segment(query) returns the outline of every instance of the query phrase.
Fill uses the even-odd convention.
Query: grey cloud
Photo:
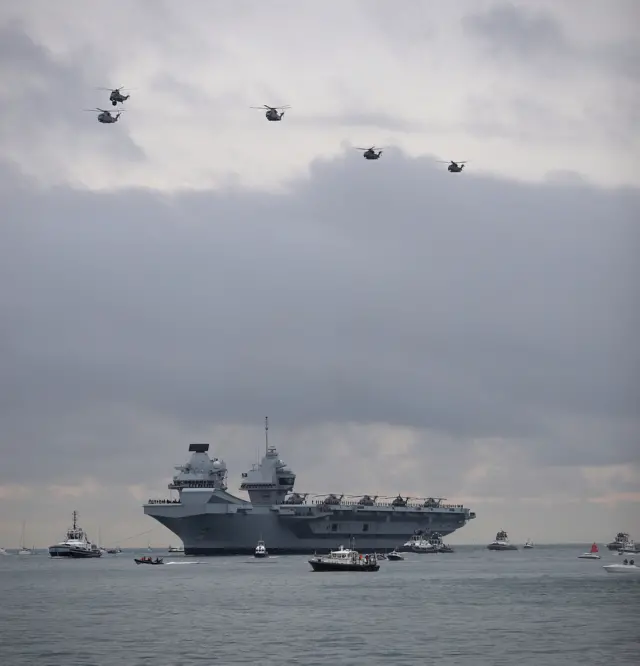
[[[29,36],[23,25],[16,21],[0,26],[0,128],[0,141],[4,153],[15,151],[32,155],[34,145],[46,152],[48,144],[54,141],[56,146],[62,146],[65,153],[57,158],[73,156],[78,150],[90,147],[100,152],[125,158],[130,162],[145,159],[144,152],[128,135],[123,122],[118,125],[99,127],[109,133],[108,139],[95,130],[96,119],[83,112],[83,108],[111,108],[107,93],[94,90],[98,83],[87,80],[81,65],[81,58],[67,61],[57,59]],[[107,79],[104,69],[97,68],[96,79]],[[57,160],[54,149],[52,159]]]
[[[425,131],[428,127],[425,123],[414,121],[392,116],[384,113],[366,113],[353,111],[334,115],[324,114],[307,114],[302,117],[291,117],[291,124],[308,124],[320,127],[325,126],[339,126],[347,128],[360,127],[369,127],[383,130],[398,131],[410,133],[417,133]]]
[[[600,70],[614,79],[617,85],[623,80],[637,90],[640,73],[640,51],[636,41],[622,40],[614,42],[592,44],[585,46],[570,39],[561,22],[548,11],[537,8],[523,7],[505,3],[495,5],[488,10],[474,13],[462,18],[464,32],[478,43],[484,45],[486,54],[499,59],[504,63],[513,61],[531,68],[541,67],[545,75],[553,79],[568,68]],[[631,22],[637,21],[637,7],[633,5],[611,5],[611,12],[617,11]],[[575,11],[579,15],[581,3],[575,3]]]
[[[202,431],[214,423],[254,423],[257,414],[273,414],[285,429],[329,422],[383,422],[443,433],[454,439],[501,437],[548,442],[544,459],[552,462],[558,446],[556,419],[600,418],[604,433],[614,433],[615,420],[628,419],[630,432],[610,440],[598,462],[630,460],[629,437],[638,436],[639,357],[632,331],[638,322],[635,296],[639,193],[559,184],[526,185],[464,173],[460,178],[434,168],[432,159],[409,159],[393,149],[373,169],[356,154],[314,164],[309,179],[293,183],[287,196],[244,192],[184,194],[167,199],[148,190],[101,194],[64,189],[25,192],[16,176],[4,179],[3,198],[8,216],[1,230],[3,335],[2,418],[5,441],[59,455],[65,466],[77,446],[78,463],[98,449],[119,465],[128,455],[126,428],[107,429],[108,414],[155,415],[187,430]],[[25,451],[14,448],[2,477],[22,474]],[[574,447],[575,462],[591,457],[586,448]],[[97,431],[95,448],[87,440],[93,423]]]
[[[492,53],[496,55],[517,56],[521,58],[528,58],[542,56],[551,58],[566,53],[569,48],[569,44],[560,24],[551,16],[544,11],[523,9],[511,4],[498,4],[486,11],[464,17],[462,23],[466,31],[483,39]]]

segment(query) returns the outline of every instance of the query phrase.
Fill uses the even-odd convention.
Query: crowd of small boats
[[[376,553],[362,553],[356,550],[352,539],[349,549],[341,546],[325,555],[315,555],[308,561],[313,571],[325,572],[338,571],[371,572],[379,571],[381,561],[401,561],[405,559],[404,553],[426,554],[453,553],[453,549],[444,543],[440,534],[417,531],[407,542],[390,552]],[[106,549],[90,541],[86,533],[77,523],[77,511],[72,514],[73,524],[67,531],[66,539],[48,548],[49,555],[54,558],[62,557],[80,559],[99,557],[103,554],[117,555],[123,551],[120,547]],[[607,573],[638,574],[640,570],[632,557],[640,553],[640,549],[630,537],[628,533],[619,532],[613,541],[606,544],[607,549],[625,558],[621,563],[608,564],[603,566]],[[500,529],[493,541],[486,548],[493,551],[511,551],[518,550],[518,546],[510,542],[507,532]],[[134,557],[134,562],[138,565],[150,565],[155,566],[165,564],[164,559],[158,556],[145,556]],[[601,560],[598,544],[594,542],[588,551],[577,556],[581,560]],[[253,553],[255,559],[266,559],[270,557],[265,541],[260,538]],[[16,554],[23,555],[35,554],[35,548],[29,549],[24,544],[24,524],[23,526],[20,547]],[[166,549],[170,553],[185,553],[184,545],[170,546]],[[534,545],[530,538],[523,545],[523,549],[532,549]],[[0,556],[9,554],[5,549],[0,548]],[[150,543],[147,550],[152,551]]]

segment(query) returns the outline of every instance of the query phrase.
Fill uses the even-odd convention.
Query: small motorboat
[[[161,565],[164,564],[163,558],[158,557],[154,558],[144,556],[140,558],[134,558],[135,563],[138,564]]]
[[[380,569],[375,553],[370,555],[362,555],[358,551],[340,546],[337,551],[332,551],[326,556],[314,556],[309,562],[313,570],[319,572],[339,571],[362,572],[374,572]]]
[[[171,553],[184,553],[185,551],[184,546],[171,546],[171,544],[168,548],[168,552]]]
[[[594,542],[591,547],[590,551],[577,557],[580,559],[586,559],[599,560],[600,556],[598,553],[598,545]]]
[[[264,540],[259,540],[254,552],[254,558],[264,558],[268,557],[268,552],[266,548]]]
[[[387,560],[392,561],[400,561],[405,559],[403,555],[395,550],[387,554]]]
[[[640,575],[640,567],[636,566],[633,559],[629,561],[625,560],[622,564],[618,564],[604,565],[603,568],[609,573],[633,574]]]
[[[532,549],[534,546],[533,542],[529,539],[527,539],[523,546],[524,549]]]

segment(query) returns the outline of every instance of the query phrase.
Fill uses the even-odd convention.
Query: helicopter
[[[443,163],[449,164],[448,169],[449,172],[456,173],[462,172],[467,161],[454,162],[454,161],[447,162],[447,161],[438,160],[438,162]]]
[[[373,147],[367,148],[354,147],[354,149],[364,151],[363,157],[368,160],[375,160],[379,159],[383,151],[381,148],[376,154],[374,145]]]
[[[267,109],[265,115],[268,121],[280,121],[283,117],[285,113],[285,110],[291,107],[288,105],[276,107],[272,107],[265,104],[261,107],[249,107],[255,109]],[[278,109],[280,109],[282,113],[278,113]]]
[[[116,115],[112,115],[112,112],[98,108],[94,109],[85,109],[85,111],[93,112],[98,111],[99,113],[97,119],[100,123],[109,124],[117,122],[121,114],[124,110],[119,111]]]
[[[122,95],[120,91],[123,90],[130,90],[122,87],[114,89],[104,88],[96,88],[99,90],[110,91],[110,96],[109,98],[113,106],[117,106],[117,103],[122,103],[128,99],[129,99],[130,95]]]

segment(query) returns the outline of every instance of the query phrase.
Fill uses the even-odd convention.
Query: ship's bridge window
[[[336,532],[337,530],[337,523],[336,525],[335,523],[331,525],[331,528],[333,532]]]
[[[363,524],[363,532],[367,532],[369,529],[369,525],[367,524]]]

